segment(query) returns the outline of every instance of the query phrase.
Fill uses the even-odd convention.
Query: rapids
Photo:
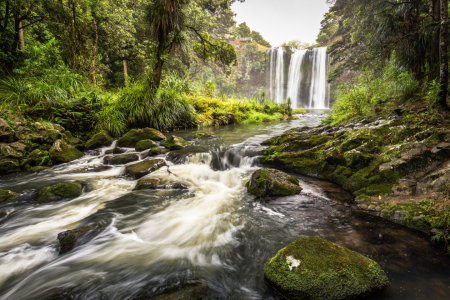
[[[195,140],[190,130],[175,133],[192,142],[192,151],[176,151],[166,156],[173,176],[165,167],[147,176],[173,182],[179,182],[189,187],[188,191],[172,190],[133,191],[137,182],[123,176],[124,166],[116,166],[104,170],[102,162],[106,148],[95,151],[72,163],[57,166],[37,174],[19,174],[0,177],[0,188],[25,193],[19,200],[0,204],[0,299],[43,299],[56,294],[63,294],[69,299],[133,299],[150,297],[168,288],[187,283],[204,282],[223,299],[283,299],[264,283],[263,273],[264,263],[283,247],[300,237],[320,236],[368,256],[380,263],[387,272],[391,284],[386,290],[369,299],[447,299],[450,292],[450,262],[440,251],[429,246],[427,239],[416,232],[377,218],[353,212],[343,204],[352,200],[351,196],[332,184],[309,178],[299,177],[303,192],[299,195],[277,199],[267,203],[258,202],[246,193],[245,184],[258,166],[258,157],[262,148],[260,142],[294,127],[318,125],[322,116],[317,110],[296,120],[285,122],[221,127],[208,129],[214,135],[213,139]],[[30,201],[34,190],[44,186],[70,180],[82,180],[88,184],[82,195],[76,199],[42,205]],[[59,232],[86,225],[92,222],[103,222],[107,228],[90,242],[59,257],[56,237]]]

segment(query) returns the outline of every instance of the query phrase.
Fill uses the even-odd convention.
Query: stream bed
[[[124,176],[124,166],[104,167],[103,162],[104,152],[114,146],[94,151],[76,161],[35,174],[23,173],[0,177],[0,188],[26,194],[18,200],[0,204],[0,299],[44,299],[56,295],[63,299],[144,299],[179,285],[201,282],[209,286],[222,299],[284,299],[264,283],[263,265],[281,249],[298,238],[317,236],[327,239],[372,258],[384,268],[391,282],[387,289],[366,299],[430,299],[437,300],[450,298],[450,259],[444,256],[441,250],[431,247],[426,237],[417,232],[376,217],[354,212],[344,204],[352,200],[351,195],[332,184],[314,179],[298,176],[303,191],[300,195],[278,198],[264,204],[246,193],[245,185],[254,171],[258,169],[258,155],[261,151],[260,143],[291,128],[318,125],[325,112],[313,111],[293,121],[208,128],[215,137],[201,140],[193,138],[192,129],[173,133],[191,141],[190,149],[168,154],[171,175],[165,167],[147,176],[169,182],[179,182],[189,187],[187,191],[173,190],[155,190],[133,191],[137,181]],[[79,179],[87,184],[81,197],[68,201],[40,204],[29,200],[34,190],[53,184]],[[91,241],[66,254],[58,256],[57,234],[62,231],[87,225],[93,222],[103,222],[106,229]]]

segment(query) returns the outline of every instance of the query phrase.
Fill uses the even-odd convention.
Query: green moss
[[[39,192],[37,198],[37,202],[42,202],[57,201],[63,199],[72,199],[77,197],[81,195],[82,191],[82,185],[78,182],[70,182],[66,183],[61,183],[46,187],[42,188]]]
[[[15,199],[15,198],[19,195],[8,190],[4,190],[0,189],[0,202],[7,201]]]
[[[135,149],[138,153],[139,152],[156,147],[157,147],[157,144],[151,140],[147,139],[148,140],[143,140],[138,142],[135,147]]]
[[[106,131],[103,130],[98,133],[94,135],[91,139],[86,142],[86,149],[90,150],[92,149],[96,149],[105,146],[109,146],[113,143],[113,139],[110,136]]]
[[[0,162],[0,174],[6,174],[18,172],[21,170],[20,167],[19,161],[15,159],[1,159]]]
[[[264,269],[266,279],[285,295],[291,299],[349,299],[362,296],[385,287],[388,283],[387,276],[377,263],[372,260],[357,253],[320,238],[313,237],[299,239],[277,253],[278,254],[267,262]],[[286,257],[292,257],[299,261],[299,266],[291,269]]]
[[[161,159],[154,159],[152,160],[146,160],[139,162],[138,163],[126,166],[126,172],[125,170],[126,175],[133,177],[134,179],[138,179],[153,172],[157,170],[161,167],[165,165],[165,161]]]
[[[122,137],[118,140],[118,146],[123,147],[135,147],[138,142],[142,140],[147,140],[149,139],[153,141],[161,141],[165,139],[165,137],[162,133],[157,130],[149,128],[145,128],[143,129],[133,129],[127,133]]]
[[[299,186],[299,182],[297,178],[294,177],[280,171],[271,169],[263,169],[255,172],[252,176],[248,186],[248,192],[260,198],[268,196],[286,196],[290,195],[299,194],[302,190]]]
[[[170,138],[165,141],[162,145],[172,151],[176,150],[180,150],[189,145],[189,142],[186,141],[180,137],[175,136],[171,136]]]
[[[195,138],[199,138],[199,139],[212,137],[212,134],[201,131],[197,131],[193,133]]]
[[[77,159],[83,156],[84,154],[73,146],[72,146],[61,140],[56,140],[49,152],[49,156],[51,160],[55,163],[64,163],[72,161]]]

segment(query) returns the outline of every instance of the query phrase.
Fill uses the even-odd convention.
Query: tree
[[[251,37],[251,31],[249,27],[247,26],[246,22],[242,22],[244,23],[239,24],[237,28],[236,29],[236,34],[242,38]]]
[[[298,40],[291,40],[293,41],[286,42],[281,45],[284,47],[291,47],[295,49],[302,50],[308,49],[316,46],[313,44],[302,42]]]
[[[448,63],[448,28],[449,24],[448,15],[448,0],[440,0],[440,12],[441,18],[439,51],[440,53],[440,83],[441,87],[439,95],[439,102],[442,108],[448,109],[447,101],[448,91],[448,82],[449,78]]]
[[[265,40],[259,32],[253,31],[251,33],[251,37],[258,43],[264,46],[271,48],[271,47],[270,43]]]

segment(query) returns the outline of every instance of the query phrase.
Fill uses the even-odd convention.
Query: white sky
[[[320,23],[329,8],[325,0],[247,0],[243,3],[238,3],[233,4],[232,9],[236,14],[236,20],[239,24],[243,22],[247,23],[251,30],[258,31],[273,46],[278,46],[285,42],[297,39],[303,42],[314,43],[320,30]]]

